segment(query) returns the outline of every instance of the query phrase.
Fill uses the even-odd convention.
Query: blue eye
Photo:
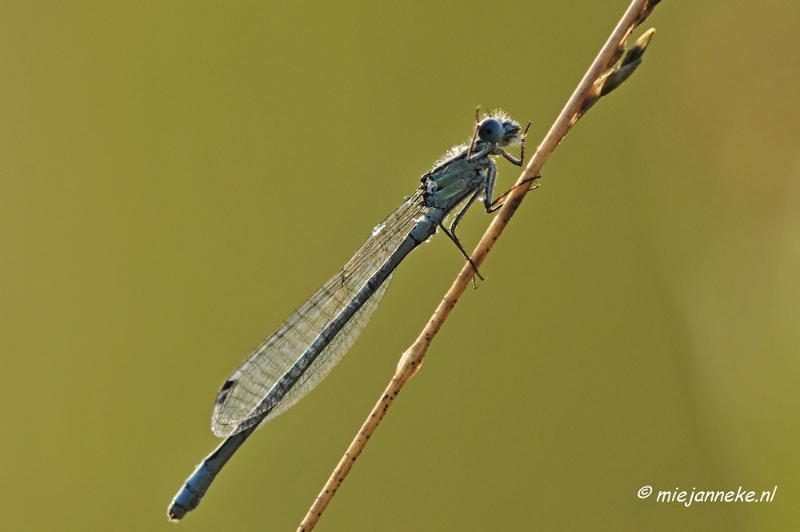
[[[498,120],[494,118],[487,118],[480,122],[478,130],[478,135],[481,140],[487,142],[495,143],[501,140],[504,134],[504,128],[502,123]]]

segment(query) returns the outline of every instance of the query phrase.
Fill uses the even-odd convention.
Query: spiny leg
[[[439,223],[439,226],[448,237],[453,241],[467,261],[468,261],[472,268],[475,273],[481,281],[485,280],[478,270],[477,266],[463,247],[460,242],[443,224]],[[473,277],[473,287],[477,288],[476,287],[475,282]]]
[[[535,182],[535,180],[541,178],[541,174],[538,174],[532,178],[528,178],[517,184],[494,200],[489,209],[487,209],[487,213],[492,213],[497,211],[503,206],[504,202],[501,203],[512,191],[519,187],[528,183],[534,182],[535,183],[529,187],[528,191],[538,188],[539,184]]]
[[[517,166],[522,167],[525,159],[525,141],[528,130],[531,124],[529,121],[523,133],[520,137],[520,158],[518,159],[509,154],[504,150],[498,149],[499,153],[507,160],[513,164]]]
[[[526,126],[525,130],[521,136],[520,159],[520,168],[524,162],[525,158],[525,142],[527,135],[531,122],[529,121]]]
[[[460,211],[458,212],[453,221],[450,225],[450,230],[455,238],[455,232],[458,225],[465,214],[481,194],[481,190],[477,190],[472,196]]]
[[[475,128],[469,148],[467,154],[467,159],[469,160],[474,146],[478,131],[480,125],[479,120],[479,112],[482,105],[476,106],[476,124]]]

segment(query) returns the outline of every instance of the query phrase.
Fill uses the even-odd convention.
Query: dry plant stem
[[[605,44],[524,170],[503,205],[485,233],[472,256],[475,265],[480,266],[530,189],[526,184],[532,181],[539,173],[547,159],[578,119],[582,105],[597,79],[601,76],[635,27],[648,4],[648,0],[634,0]],[[416,341],[404,352],[392,380],[364,423],[298,528],[298,532],[308,532],[312,530],[327,506],[388,409],[406,382],[419,370],[428,347],[474,275],[474,268],[467,262]]]

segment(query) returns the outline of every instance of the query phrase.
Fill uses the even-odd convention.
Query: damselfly
[[[341,270],[306,301],[236,369],[218,393],[212,416],[212,432],[226,440],[198,466],[172,501],[168,510],[169,517],[176,522],[197,506],[218,472],[255,429],[288,409],[318,384],[349,349],[374,312],[385,292],[395,269],[410,252],[441,229],[471,262],[455,233],[460,220],[473,203],[481,197],[487,213],[497,209],[492,199],[497,176],[497,168],[492,156],[502,156],[515,165],[523,166],[525,134],[519,124],[501,112],[477,122],[471,143],[454,147],[421,178],[421,186],[379,225]],[[520,144],[520,159],[508,154],[503,147]],[[456,213],[448,229],[444,222],[451,213]]]

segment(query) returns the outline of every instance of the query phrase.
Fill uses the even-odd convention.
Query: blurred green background
[[[531,119],[531,154],[628,4],[625,0],[590,2],[264,3],[260,2],[0,3],[0,374],[3,429],[0,434],[0,528],[4,530],[294,530],[392,374],[400,354],[419,331],[464,262],[447,239],[435,238],[402,264],[381,307],[352,351],[313,394],[251,438],[217,480],[200,507],[177,526],[167,523],[165,508],[194,466],[218,444],[208,427],[217,388],[249,352],[340,266],[448,148],[470,137],[476,104],[503,108],[522,123]],[[530,195],[482,269],[488,280],[466,294],[430,349],[424,368],[405,389],[318,526],[318,530],[797,530],[800,525],[800,275],[800,3],[664,0],[644,27],[658,29],[642,67],[628,83],[593,108],[548,161],[540,189]],[[658,490],[770,490],[778,486],[774,503],[667,504],[636,497],[646,484]],[[475,208],[461,228],[463,242],[472,247],[491,219]],[[519,171],[500,161],[500,191],[510,186]]]

